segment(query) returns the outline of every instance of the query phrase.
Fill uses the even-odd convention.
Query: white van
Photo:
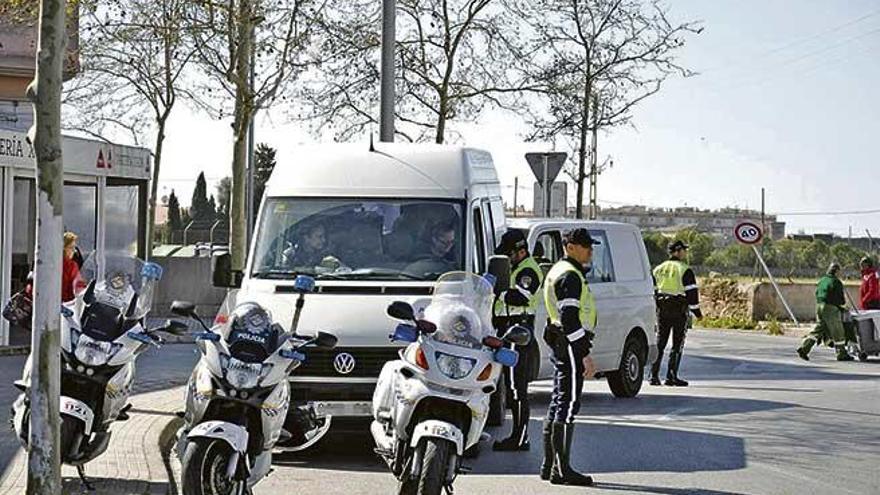
[[[594,240],[601,242],[594,249],[592,267],[586,277],[596,300],[598,315],[598,324],[591,354],[597,367],[599,377],[605,377],[614,395],[618,397],[635,397],[641,388],[646,364],[652,362],[657,355],[656,334],[656,315],[651,267],[640,231],[634,225],[610,222],[556,219],[515,219],[508,219],[510,228],[522,230],[526,236],[532,254],[546,271],[556,262],[564,257],[562,232],[575,227],[587,228]],[[552,369],[548,359],[542,358],[550,352],[539,337],[542,357],[540,369],[534,372],[541,378],[552,377]],[[542,336],[547,314],[542,299],[536,314],[536,335]]]
[[[483,150],[450,146],[386,144],[372,146],[344,144],[279,149],[276,166],[265,191],[245,273],[241,274],[241,290],[231,291],[223,308],[233,307],[236,302],[255,301],[270,310],[275,320],[289,327],[298,295],[292,291],[296,274],[312,275],[316,280],[316,293],[307,296],[298,331],[309,334],[322,329],[338,336],[338,346],[332,351],[310,351],[306,362],[292,374],[292,398],[295,403],[313,403],[319,415],[333,419],[334,424],[346,423],[345,418],[371,417],[371,399],[380,370],[386,361],[397,359],[398,346],[388,340],[394,323],[386,316],[386,307],[395,300],[409,301],[417,310],[427,305],[433,281],[442,273],[457,270],[485,273],[488,260],[506,227],[500,187],[491,155]],[[232,279],[221,267],[225,262],[215,264],[215,282]]]

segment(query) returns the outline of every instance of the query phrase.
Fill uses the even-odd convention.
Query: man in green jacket
[[[836,349],[838,361],[849,361],[853,360],[846,350],[846,334],[843,322],[843,315],[845,303],[844,287],[838,276],[841,267],[836,263],[832,263],[827,272],[820,280],[816,288],[817,310],[817,324],[813,331],[805,337],[797,351],[798,355],[805,360],[809,360],[810,351],[816,343],[832,343]]]

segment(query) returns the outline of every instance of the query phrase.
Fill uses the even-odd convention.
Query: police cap
[[[502,237],[499,244],[495,250],[495,255],[508,255],[521,249],[528,249],[528,246],[526,238],[523,232],[517,229],[512,229],[505,232]]]
[[[586,228],[573,228],[563,233],[563,242],[566,244],[575,244],[587,247],[591,247],[600,243],[592,238]]]
[[[669,253],[673,253],[679,250],[686,250],[690,247],[687,244],[680,240],[677,240],[669,245],[668,247],[668,251]]]

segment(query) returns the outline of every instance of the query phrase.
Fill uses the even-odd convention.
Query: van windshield
[[[404,280],[435,281],[441,274],[462,269],[464,253],[462,207],[459,202],[438,200],[278,198],[268,198],[264,204],[256,243],[252,274],[254,278],[288,279],[300,274],[310,275],[320,280]]]

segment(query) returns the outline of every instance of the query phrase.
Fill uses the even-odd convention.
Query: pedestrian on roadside
[[[508,256],[511,262],[510,287],[503,292],[496,302],[494,310],[495,327],[502,333],[516,324],[528,329],[532,336],[528,344],[521,346],[512,346],[519,354],[519,359],[515,367],[504,369],[504,380],[512,400],[510,406],[513,423],[510,436],[493,444],[493,451],[528,451],[530,447],[528,429],[530,418],[530,403],[528,395],[528,386],[541,354],[534,336],[534,322],[543,275],[541,268],[529,252],[527,240],[523,232],[517,229],[512,229],[505,232],[495,253]]]
[[[592,378],[595,373],[595,366],[590,355],[594,333],[598,321],[595,301],[586,280],[586,268],[592,260],[594,241],[585,228],[575,228],[565,232],[563,238],[566,257],[555,264],[547,274],[544,285],[544,298],[549,320],[544,333],[544,340],[552,351],[551,360],[554,366],[554,384],[543,430],[544,455],[540,473],[540,478],[556,485],[592,486],[593,479],[574,470],[570,464],[571,451],[574,429],[574,417],[579,411],[584,378]]]
[[[78,238],[76,234],[68,231],[63,234],[63,244],[62,277],[62,302],[69,302],[75,298],[75,286],[79,280],[80,268],[74,258],[77,248],[76,243]]]
[[[877,269],[872,258],[868,257],[863,257],[860,262],[861,274],[862,280],[860,288],[860,305],[862,310],[880,309],[880,270]]]
[[[697,318],[702,318],[699,302],[698,286],[694,272],[684,261],[687,255],[688,245],[679,240],[674,242],[668,247],[669,259],[655,268],[653,272],[656,284],[655,291],[658,320],[658,333],[657,337],[658,355],[652,366],[650,384],[657,387],[661,384],[659,374],[664,352],[670,336],[672,334],[672,345],[667,366],[665,386],[689,386],[688,382],[680,378],[678,373],[681,362],[684,344],[689,323],[689,312]]]
[[[817,343],[826,343],[835,347],[838,361],[852,361],[853,359],[846,350],[846,332],[844,327],[843,316],[845,309],[845,297],[843,284],[838,277],[840,266],[836,263],[831,263],[826,273],[818,282],[816,292],[817,325],[803,340],[797,351],[799,357],[808,361],[810,352]]]

